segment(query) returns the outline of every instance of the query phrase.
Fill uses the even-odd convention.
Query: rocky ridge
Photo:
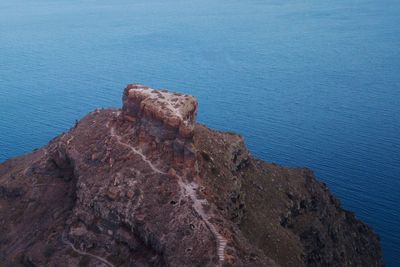
[[[197,101],[193,96],[163,90],[159,91],[133,83],[124,90],[122,109],[99,109],[89,114],[69,131],[54,139],[45,147],[25,156],[12,159],[0,165],[0,266],[11,266],[366,266],[383,266],[378,238],[370,228],[355,218],[353,214],[342,209],[338,200],[332,195],[324,184],[317,181],[310,170],[285,168],[254,159],[247,150],[241,137],[235,134],[214,131],[196,123]]]

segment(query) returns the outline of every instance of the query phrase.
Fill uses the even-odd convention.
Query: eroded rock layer
[[[241,137],[235,134],[214,131],[196,123],[197,101],[192,96],[164,91],[159,91],[140,85],[129,85],[124,92],[122,109],[94,111],[81,120],[74,128],[54,139],[45,147],[25,156],[12,159],[0,165],[0,266],[382,266],[381,252],[377,236],[351,213],[343,210],[324,184],[317,181],[309,170],[285,168],[254,159],[247,150]]]

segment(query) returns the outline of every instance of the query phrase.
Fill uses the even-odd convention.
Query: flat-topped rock
[[[182,136],[187,137],[192,135],[197,111],[197,102],[196,98],[190,95],[167,91],[168,90],[157,90],[138,84],[129,84],[124,92],[123,101],[123,110],[125,118],[129,120],[135,120],[143,118],[142,117],[155,119],[161,121],[166,125],[173,128],[179,129],[179,132]]]
[[[311,171],[299,168],[286,168],[253,158],[245,146],[243,138],[235,134],[215,131],[194,122],[197,105],[196,100],[190,96],[155,90],[139,85],[130,85],[125,89],[123,113],[120,109],[102,109],[92,112],[80,121],[68,132],[54,139],[45,147],[25,156],[14,158],[0,165],[0,266],[202,266],[206,267],[225,266],[263,266],[267,267],[286,266],[384,266],[378,238],[369,227],[358,220],[353,213],[345,211],[323,183],[316,180]],[[195,126],[192,136],[184,136],[180,133],[186,126]]]

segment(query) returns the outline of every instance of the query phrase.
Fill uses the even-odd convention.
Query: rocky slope
[[[52,140],[48,145],[27,155],[9,160],[0,165],[0,266],[383,266],[379,239],[370,228],[355,218],[353,213],[343,210],[324,184],[317,181],[310,170],[285,168],[254,159],[246,148],[242,139],[238,134],[218,132],[195,123],[197,104],[194,96],[155,90],[139,85],[129,85],[124,92],[122,110],[97,110],[87,115],[69,131]]]

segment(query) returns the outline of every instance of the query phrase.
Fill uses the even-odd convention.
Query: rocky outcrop
[[[185,165],[183,169],[191,171],[194,166],[194,151],[192,139],[195,125],[195,119],[197,111],[197,101],[193,96],[177,93],[169,92],[165,90],[160,91],[149,88],[142,85],[131,84],[124,90],[123,99],[122,116],[123,120],[131,122],[137,126],[136,134],[139,144],[147,155],[153,152],[159,157],[173,157],[173,160],[175,169],[182,169],[181,165]]]
[[[123,99],[123,112],[124,118],[133,121],[137,119],[144,120],[155,120],[163,123],[163,129],[177,130],[183,138],[192,137],[194,128],[197,109],[197,100],[192,96],[179,93],[175,93],[164,90],[158,91],[142,85],[132,84],[125,89]]]
[[[74,128],[54,139],[45,147],[25,156],[10,160],[0,165],[0,266],[11,266],[317,266],[383,266],[378,238],[368,226],[356,219],[353,214],[343,210],[324,184],[317,181],[311,172],[305,169],[289,169],[254,159],[247,150],[241,137],[235,134],[214,131],[196,123],[197,101],[191,96],[165,91],[159,91],[140,85],[130,85],[124,90],[122,110],[95,110],[81,120]]]

